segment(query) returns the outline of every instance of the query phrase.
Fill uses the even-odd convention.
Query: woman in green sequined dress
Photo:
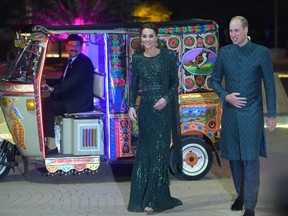
[[[131,187],[128,211],[137,212],[151,212],[153,211],[158,212],[173,208],[183,203],[178,199],[171,197],[169,185],[170,138],[172,133],[174,151],[175,158],[175,169],[178,173],[182,172],[181,151],[181,143],[179,126],[178,87],[179,83],[177,69],[173,53],[167,49],[159,48],[160,42],[157,36],[157,26],[151,24],[144,24],[140,29],[140,43],[132,57],[132,78],[131,80],[129,108],[128,114],[131,120],[135,122],[138,117],[139,131],[138,146],[133,170],[131,180]],[[140,82],[141,82],[141,99],[138,112],[136,114],[135,104]]]

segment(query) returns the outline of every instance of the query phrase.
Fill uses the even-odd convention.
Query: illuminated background
[[[288,16],[285,15],[288,10],[288,0],[243,0],[239,1],[223,0],[207,0],[203,1],[189,0],[108,0],[51,0],[47,1],[39,0],[20,0],[16,1],[6,0],[1,0],[0,5],[0,28],[1,40],[9,41],[14,31],[22,27],[26,24],[34,23],[48,25],[92,24],[93,23],[119,23],[138,21],[155,21],[184,20],[193,18],[208,19],[216,20],[220,27],[220,39],[221,45],[230,42],[225,35],[231,17],[237,15],[242,15],[248,18],[250,25],[250,33],[254,41],[262,44],[268,47],[275,47],[286,48],[288,45],[288,30],[287,26]],[[1,48],[6,46],[2,44]]]

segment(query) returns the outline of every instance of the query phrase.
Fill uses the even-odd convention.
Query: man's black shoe
[[[239,211],[243,209],[243,201],[242,200],[236,199],[234,203],[232,204],[231,209],[233,211]]]
[[[243,216],[255,216],[255,211],[251,209],[246,209]]]
[[[58,154],[58,148],[56,147],[55,149],[51,149],[47,146],[45,146],[45,149],[46,155],[57,154]]]

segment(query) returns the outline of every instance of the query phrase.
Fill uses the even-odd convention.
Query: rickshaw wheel
[[[7,163],[11,161],[11,155],[8,148],[7,149],[8,142],[5,140],[1,140],[0,138],[0,162],[3,163]],[[9,173],[11,169],[11,166],[7,165],[1,165],[0,163],[0,180],[4,179]]]
[[[182,141],[182,158],[183,164],[181,179],[190,180],[198,180],[202,178],[207,175],[207,174],[210,170],[212,164],[213,158],[212,154],[212,150],[208,144],[202,139],[198,137],[185,137]],[[171,157],[170,164],[171,162],[172,164],[173,153],[173,147],[171,153]],[[171,163],[170,169],[171,170],[173,174],[174,172],[173,167]]]

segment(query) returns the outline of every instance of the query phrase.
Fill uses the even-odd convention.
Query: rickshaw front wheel
[[[2,139],[2,141],[0,138],[0,180],[4,179],[9,173],[11,169],[11,167],[9,163],[11,160],[11,148],[9,148],[9,145],[12,145],[7,141]]]

